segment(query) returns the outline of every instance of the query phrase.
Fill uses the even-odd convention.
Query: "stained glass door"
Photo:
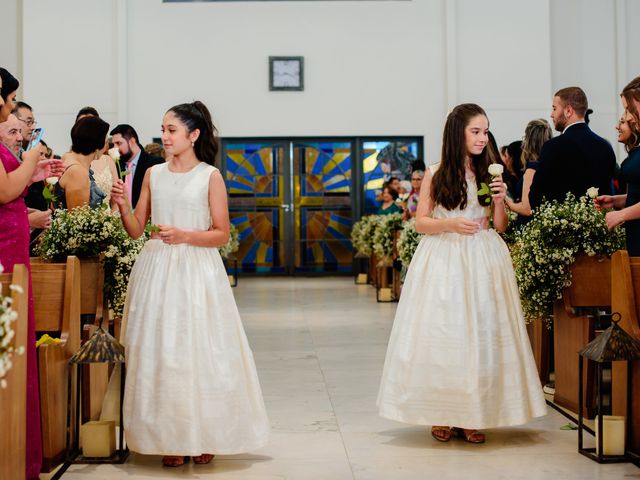
[[[353,222],[352,175],[353,141],[340,141],[302,141],[293,143],[293,161],[292,170],[294,181],[293,209],[294,213],[293,237],[294,249],[294,272],[350,272],[352,268],[352,248],[350,238],[351,227]]]

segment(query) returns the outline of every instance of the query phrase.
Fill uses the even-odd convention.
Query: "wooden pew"
[[[615,253],[612,257],[611,271],[612,293],[612,311],[621,313],[621,321],[618,325],[636,339],[640,340],[640,257],[629,257],[628,252],[624,250]],[[640,454],[640,360],[633,363],[631,418],[627,420],[627,449]],[[627,362],[613,362],[612,381],[612,411],[613,415],[627,416]]]
[[[39,373],[43,450],[43,472],[49,472],[63,460],[66,444],[66,424],[69,399],[67,395],[69,358],[80,348],[80,261],[75,257],[68,257],[66,263],[33,263],[31,269],[36,333],[49,333],[60,338],[62,343],[55,345],[40,345],[37,350]]]
[[[0,274],[1,290],[5,296],[11,296],[13,300],[12,308],[17,312],[19,318],[12,324],[15,334],[12,344],[15,347],[25,346],[25,353],[18,355],[14,354],[12,360],[13,367],[6,375],[7,387],[0,390],[0,479],[25,479],[26,431],[26,395],[27,373],[27,358],[28,298],[29,285],[28,280],[28,271],[26,265],[15,265],[12,273]],[[15,291],[9,292],[9,284],[20,286],[23,290],[22,294]]]
[[[579,256],[572,266],[572,285],[564,289],[562,299],[555,302],[554,309],[554,347],[555,389],[554,402],[574,412],[578,412],[578,352],[588,343],[596,337],[592,318],[575,314],[575,309],[581,307],[609,307],[611,303],[611,260],[584,256]],[[592,418],[594,407],[593,375],[594,369],[593,363],[588,361],[584,383],[585,389],[585,417]]]

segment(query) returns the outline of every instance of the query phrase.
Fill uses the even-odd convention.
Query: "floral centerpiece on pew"
[[[392,214],[390,215],[384,215],[377,222],[373,236],[373,253],[379,258],[387,260],[392,256],[394,243],[395,232],[402,229],[402,214]]]
[[[364,216],[358,221],[353,224],[351,234],[352,243],[358,252],[366,256],[371,256],[373,253],[373,238],[377,224],[380,222],[383,216],[377,215],[367,215],[369,216]]]
[[[122,316],[129,276],[137,255],[148,238],[148,232],[136,240],[131,239],[124,229],[119,215],[104,204],[94,209],[87,205],[70,210],[58,209],[54,212],[51,228],[42,235],[42,240],[36,251],[42,257],[49,260],[63,260],[70,255],[86,258],[100,256],[103,264],[105,276],[104,289],[110,307],[116,316]]]
[[[553,201],[544,203],[534,211],[532,220],[520,231],[516,233],[515,243],[511,247],[511,253],[514,264],[516,277],[525,317],[528,323],[542,318],[548,324],[551,320],[554,302],[561,297],[563,289],[571,285],[571,267],[577,255],[584,254],[590,256],[608,256],[625,246],[624,232],[620,227],[609,232],[605,220],[605,212],[598,209],[593,203],[594,193],[590,192],[591,198],[584,196],[578,199],[569,193],[564,202]]]
[[[417,247],[424,235],[416,232],[415,222],[415,218],[412,218],[405,223],[399,237],[397,246],[399,257],[404,267],[408,268]]]
[[[0,388],[7,388],[6,375],[12,367],[12,358],[14,354],[23,354],[24,350],[24,346],[14,347],[12,341],[15,335],[12,325],[17,319],[17,312],[11,306],[12,302],[12,298],[8,296],[4,296],[0,288]],[[9,289],[18,291],[24,293],[18,285],[11,285]],[[4,269],[0,263],[0,274]]]

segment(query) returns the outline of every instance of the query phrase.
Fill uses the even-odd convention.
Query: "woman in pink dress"
[[[27,210],[24,200],[28,184],[59,173],[61,169],[61,162],[56,160],[39,161],[42,145],[22,154],[22,162],[4,145],[0,143],[0,261],[6,272],[12,272],[14,265],[21,264],[29,265],[29,228]],[[35,330],[30,287],[29,294],[28,342],[26,346],[27,358],[27,418],[26,479],[37,479],[40,473],[42,458],[38,380],[35,346]],[[5,122],[12,111],[19,82],[6,69],[0,68],[0,123]]]

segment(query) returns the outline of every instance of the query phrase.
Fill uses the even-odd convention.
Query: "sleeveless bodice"
[[[106,197],[106,195],[100,187],[96,183],[92,170],[90,168],[88,172],[90,182],[89,189],[89,206],[92,208],[96,208],[101,205]],[[65,190],[59,182],[55,184],[54,191],[56,199],[56,208],[60,208],[67,209]]]
[[[173,172],[169,170],[170,163],[156,165],[151,168],[150,184],[152,205],[152,222],[157,225],[171,225],[181,229],[202,231],[210,229],[211,223],[209,200],[209,178],[216,168],[203,162],[201,162],[189,171],[182,173]]]
[[[432,214],[432,218],[451,218],[462,217],[483,222],[488,219],[488,211],[487,206],[482,206],[479,202],[477,194],[477,188],[475,176],[469,174],[466,179],[467,187],[467,204],[464,209],[456,208],[452,210],[447,209],[441,205],[435,204]],[[439,164],[429,166],[432,176],[437,169]]]
[[[113,184],[113,180],[111,170],[107,167],[94,174],[94,179],[97,186],[105,195],[104,202],[109,203],[111,196],[111,191]]]

